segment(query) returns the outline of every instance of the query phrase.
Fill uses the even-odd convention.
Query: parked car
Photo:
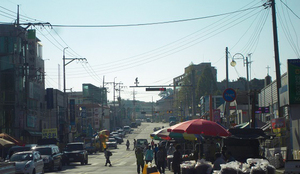
[[[136,119],[137,126],[141,126],[141,120],[140,119]]]
[[[58,146],[54,145],[41,145],[43,146],[38,146],[32,149],[36,150],[34,151],[39,151],[43,159],[44,163],[44,169],[51,171],[54,171],[54,169],[57,169],[59,172],[62,168],[62,153],[60,153]]]
[[[114,136],[112,137],[116,139],[114,140],[116,140],[118,144],[120,144],[124,142],[123,138],[119,136]]]
[[[69,165],[71,161],[72,162],[81,162],[81,165],[88,164],[88,154],[85,148],[85,144],[82,142],[74,142],[72,143],[68,143],[65,148],[63,154],[63,163]]]
[[[137,123],[135,122],[131,122],[131,127],[133,128],[137,128]]]
[[[115,138],[111,137],[111,139],[110,137],[106,143],[107,147],[107,148],[114,147],[116,150],[117,148],[117,142]]]
[[[86,138],[84,139],[85,147],[85,148],[89,154],[92,154],[97,152],[97,150],[95,146],[95,141],[97,141],[93,138]]]
[[[125,137],[125,133],[121,128],[120,130],[119,128],[118,133],[122,135],[121,136],[123,139]]]
[[[162,128],[158,127],[154,127],[153,131],[155,132],[156,131],[160,130]]]
[[[147,139],[137,139],[136,146],[136,148],[141,147],[139,148],[143,148],[148,145],[148,143]]]
[[[175,121],[171,121],[169,124],[169,126],[172,126],[176,124],[176,122]]]
[[[111,136],[118,135],[120,134],[117,132],[111,132],[110,134]]]
[[[33,149],[33,148],[37,146],[37,144],[27,144],[24,146],[12,146],[8,151],[7,155],[6,160],[9,160],[12,155],[17,152],[29,151]]]
[[[39,152],[37,151],[24,151],[22,152],[17,152],[10,157],[9,162],[14,163],[15,163],[15,173],[42,174],[44,173],[44,163],[42,158]]]

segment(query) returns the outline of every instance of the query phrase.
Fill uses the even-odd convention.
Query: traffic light
[[[146,91],[166,91],[166,88],[146,88]]]

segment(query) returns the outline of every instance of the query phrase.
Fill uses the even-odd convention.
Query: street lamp
[[[246,63],[247,82],[247,90],[246,88],[247,93],[248,107],[248,115],[247,113],[249,120],[249,126],[251,129],[251,124],[250,109],[250,94],[249,79],[249,71],[248,66],[249,62],[248,61],[248,57],[245,58],[243,54],[239,53],[236,53],[232,58],[232,62],[229,64],[233,67],[237,66],[236,65],[236,61],[233,59],[242,59],[243,61],[243,63],[244,67]],[[239,58],[234,58],[237,56],[242,56]]]

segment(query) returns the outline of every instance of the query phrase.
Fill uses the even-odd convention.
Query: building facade
[[[44,66],[44,61],[42,55],[42,46],[39,39],[35,36],[35,30],[27,30],[21,27],[15,27],[15,25],[1,25],[0,28],[0,102],[0,131],[11,135],[21,139],[25,142],[33,142],[40,138],[41,138],[41,132],[44,125],[44,121],[46,117],[44,95],[45,97]]]

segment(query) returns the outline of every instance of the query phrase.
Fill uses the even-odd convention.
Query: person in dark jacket
[[[180,174],[180,165],[182,161],[182,156],[180,152],[181,148],[182,147],[178,144],[175,149],[176,149],[173,155],[173,161],[172,166],[174,173],[175,174]]]
[[[110,156],[112,156],[112,154],[109,150],[108,151],[106,147],[104,150],[104,153],[106,160],[105,166],[107,166],[108,163],[111,168],[112,165],[110,161]]]
[[[144,155],[140,147],[139,146],[136,150],[135,154],[136,156],[137,169],[137,173],[140,174],[140,167],[143,171],[144,163]]]
[[[157,158],[157,166],[158,170],[161,174],[164,173],[165,173],[165,165],[166,157],[164,149],[163,151],[164,147],[160,146],[159,145],[159,149],[156,156]]]

